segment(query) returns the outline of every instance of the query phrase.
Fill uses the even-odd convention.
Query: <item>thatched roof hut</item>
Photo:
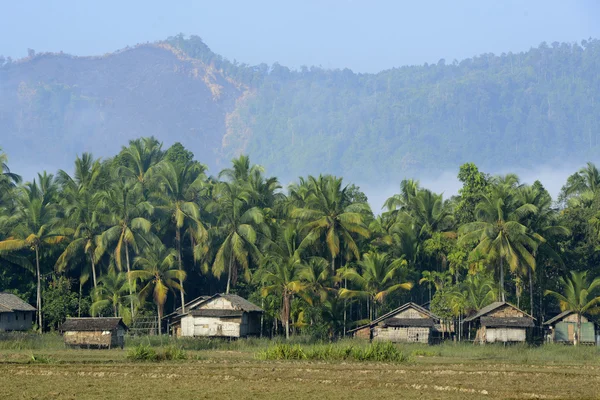
[[[368,324],[346,332],[355,337],[382,341],[401,342],[416,342],[427,343],[431,342],[432,334],[437,331],[433,328],[441,319],[428,310],[414,303],[409,302],[382,316],[372,321]]]
[[[128,328],[123,322],[121,318],[108,317],[106,318],[69,318],[60,326],[59,330],[63,335],[64,341],[67,346],[75,347],[96,348],[106,348],[119,347],[123,348],[124,344],[124,335]]]
[[[186,305],[185,312],[168,316],[169,324],[174,335],[179,336],[237,337],[242,337],[260,334],[260,320],[263,310],[247,300],[239,296],[231,294],[216,294],[210,297],[202,296],[192,301]]]
[[[465,318],[464,323],[474,323],[478,325],[476,340],[483,343],[504,342],[526,342],[526,329],[534,327],[535,318],[509,303],[505,302],[495,302],[483,308],[472,316]]]

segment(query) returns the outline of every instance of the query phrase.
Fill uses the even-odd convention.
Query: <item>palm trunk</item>
[[[532,272],[531,268],[528,269],[529,275],[529,282],[530,302],[530,308],[531,316],[535,317],[534,314],[534,309],[533,290],[533,281]]]
[[[346,333],[347,317],[347,301],[348,300],[344,299],[344,309],[343,324],[344,322],[343,329],[343,337],[346,337]],[[347,289],[347,280],[345,277],[344,282],[344,289]]]
[[[182,259],[181,248],[181,237],[180,228],[176,228],[176,238],[178,257],[178,261],[179,271],[183,271]],[[181,298],[182,310],[182,314],[185,313],[185,297],[184,292],[183,281],[180,281],[181,291],[180,289]]]
[[[285,320],[285,330],[286,340],[289,340],[289,330],[290,308],[290,302],[289,295],[286,290],[284,290],[283,297],[283,299],[282,320]]]
[[[126,256],[126,263],[128,275],[129,292],[130,296],[130,300],[131,316],[133,322],[134,316],[134,305],[132,300],[131,302],[132,292],[132,284],[130,276],[131,269],[130,268],[130,261],[128,248],[128,244],[126,243],[125,242]]]
[[[42,310],[41,287],[41,276],[39,258],[39,247],[37,244],[35,247],[36,262],[37,284],[37,293],[36,297],[38,312],[38,316],[39,332],[41,333],[43,330]]]
[[[581,340],[581,314],[579,313],[577,313],[577,327],[574,340],[574,344],[576,347]]]
[[[231,253],[231,254],[229,262],[228,275],[226,290],[226,294],[229,294],[230,291],[231,279],[233,264],[233,247]]]
[[[95,263],[93,257],[93,252],[91,256],[91,261],[92,273],[94,289],[98,288],[97,287],[97,278],[96,274]]]
[[[158,321],[158,335],[161,335],[162,333],[162,325],[161,327],[162,314],[161,309],[163,308],[159,305],[157,305]]]
[[[500,261],[500,289],[499,287],[500,297],[502,302],[505,302],[504,283],[504,274],[503,263],[503,259],[501,256]]]

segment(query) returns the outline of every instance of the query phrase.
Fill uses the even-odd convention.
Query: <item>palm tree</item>
[[[311,300],[309,303],[314,303],[316,299],[320,303],[324,303],[328,297],[337,292],[334,288],[329,266],[326,260],[320,257],[311,257],[299,266],[298,275],[298,279],[303,283],[306,292],[310,294]]]
[[[90,261],[94,288],[97,288],[96,257],[96,246],[102,232],[102,225],[100,219],[97,190],[102,171],[100,160],[94,160],[91,154],[85,152],[81,158],[77,157],[75,163],[75,173],[73,177],[61,169],[58,174],[57,181],[63,186],[62,201],[68,222],[74,229],[73,239],[58,259],[56,265],[57,271],[62,272],[72,260],[84,254]]]
[[[58,244],[68,239],[59,226],[59,219],[57,218],[58,208],[54,200],[55,188],[53,176],[45,174],[38,174],[39,184],[35,180],[21,188],[21,194],[18,198],[16,213],[9,217],[7,223],[12,226],[12,236],[0,243],[0,251],[14,251],[27,248],[34,252],[35,257],[37,284],[36,300],[39,329],[43,330],[41,286],[40,251],[46,245],[50,246]]]
[[[488,255],[489,260],[498,262],[500,279],[499,291],[501,300],[505,302],[504,283],[504,262],[508,263],[512,271],[519,271],[523,266],[535,270],[536,260],[532,253],[537,249],[538,241],[530,235],[526,226],[522,224],[522,220],[525,216],[537,212],[537,207],[531,204],[520,204],[516,191],[518,180],[515,176],[509,176],[495,179],[489,194],[485,194],[482,201],[476,205],[476,215],[477,221],[463,225],[459,230],[459,244],[478,243],[473,251]]]
[[[161,161],[164,155],[162,151],[162,144],[153,137],[147,138],[147,137],[130,141],[128,147],[123,147],[120,155],[121,161],[124,165],[120,170],[124,175],[133,178],[144,187],[147,182],[149,174],[153,167]]]
[[[437,291],[443,290],[445,284],[450,283],[451,277],[447,271],[437,272],[439,271],[429,271],[425,270],[427,271],[422,271],[422,277],[419,281],[419,284],[427,283],[429,290],[429,302],[432,298],[431,293],[432,284]]]
[[[21,177],[16,174],[11,172],[8,166],[8,156],[0,149],[0,202],[4,194],[21,182]]]
[[[356,258],[360,258],[359,250],[356,242],[352,235],[356,234],[363,237],[369,237],[369,231],[365,225],[363,213],[369,210],[368,205],[359,203],[347,205],[348,201],[346,193],[347,187],[342,189],[342,179],[331,176],[320,176],[316,178],[310,176],[309,181],[311,191],[304,206],[293,210],[291,216],[307,223],[302,228],[308,232],[300,247],[304,249],[314,245],[318,240],[323,239],[330,256],[331,268],[331,273],[335,275],[335,259],[339,255],[341,247],[341,241],[343,241]]]
[[[567,183],[563,189],[566,196],[574,195],[581,195],[587,192],[597,194],[600,190],[600,172],[593,162],[588,162],[586,167],[582,168],[575,174],[570,177],[569,178]]]
[[[258,234],[262,232],[268,232],[264,222],[264,216],[262,210],[257,207],[251,207],[249,203],[250,196],[248,192],[233,183],[225,182],[219,182],[215,190],[215,198],[210,207],[218,216],[217,226],[212,229],[214,235],[221,240],[212,267],[212,273],[219,278],[225,271],[228,264],[226,294],[230,291],[231,285],[236,279],[238,266],[242,268],[247,281],[250,281],[251,275],[249,265],[251,260],[257,263],[261,255],[257,246]]]
[[[140,299],[146,298],[152,292],[154,302],[157,308],[159,334],[162,334],[162,328],[161,323],[164,305],[169,291],[183,291],[182,284],[186,277],[186,272],[177,268],[177,255],[175,249],[168,249],[161,243],[155,239],[152,244],[144,250],[142,254],[136,257],[134,262],[134,266],[141,269],[134,270],[128,273],[130,280],[140,280],[146,284],[139,292]]]
[[[559,302],[562,311],[571,311],[577,314],[577,331],[574,340],[574,344],[577,345],[581,337],[581,316],[585,313],[595,314],[600,312],[600,308],[598,305],[600,302],[600,296],[592,297],[594,292],[600,287],[600,278],[595,278],[591,283],[587,276],[587,271],[576,272],[571,270],[569,278],[560,277],[559,281],[563,289],[563,293],[559,293],[551,290],[546,290],[544,295],[549,295],[555,297]]]
[[[295,226],[290,224],[285,227],[281,233],[277,241],[270,246],[266,256],[263,258],[261,268],[257,271],[256,280],[262,284],[261,295],[266,298],[269,295],[276,295],[281,297],[281,320],[285,323],[286,339],[289,339],[289,328],[291,299],[294,294],[304,290],[304,286],[300,281],[298,276],[302,263],[298,250],[298,246],[300,242],[298,232]]]
[[[363,255],[363,260],[358,262],[360,269],[359,271],[352,268],[347,268],[340,273],[342,279],[347,279],[355,284],[359,288],[355,290],[343,288],[339,290],[340,298],[344,299],[349,298],[362,298],[367,299],[370,311],[370,319],[376,318],[376,303],[384,303],[386,296],[399,290],[410,290],[414,285],[410,282],[404,282],[400,283],[405,268],[407,264],[405,259],[391,259],[387,254],[383,253],[370,252]]]
[[[162,161],[156,168],[155,174],[157,189],[153,196],[159,204],[158,209],[164,211],[168,216],[175,230],[175,238],[178,266],[180,270],[184,270],[182,259],[182,230],[187,222],[192,238],[192,242],[197,242],[206,238],[206,231],[199,219],[200,213],[198,205],[195,201],[198,193],[201,189],[205,178],[204,173],[207,167],[195,162],[188,163],[184,166],[176,165],[169,161]],[[184,290],[180,290],[183,313],[185,311],[185,305]]]
[[[112,310],[114,317],[122,317],[127,325],[131,320],[131,315],[129,311],[128,303],[136,301],[136,295],[129,295],[129,286],[127,274],[111,270],[110,272],[102,276],[99,280],[100,285],[93,291],[92,297],[94,301],[91,306],[90,310],[91,316],[96,316],[104,310],[108,308]]]
[[[114,246],[114,256],[117,268],[122,272],[122,257],[125,252],[126,267],[127,273],[131,272],[130,256],[129,249],[131,248],[138,255],[140,245],[146,242],[145,236],[150,232],[151,222],[143,216],[152,214],[152,206],[147,201],[142,201],[141,190],[138,185],[130,181],[121,180],[117,178],[109,190],[99,193],[99,206],[106,214],[108,228],[102,233],[96,249],[96,255],[98,259],[105,253],[110,246]],[[133,282],[129,281],[129,291],[133,292]],[[131,307],[132,319],[134,316],[133,302]]]

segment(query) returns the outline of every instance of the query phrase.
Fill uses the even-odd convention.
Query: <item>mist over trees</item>
[[[42,172],[32,181],[23,182],[17,171],[11,170],[8,155],[0,151],[0,290],[12,292],[42,309],[36,323],[45,330],[54,329],[68,316],[121,316],[128,322],[141,316],[163,315],[197,296],[225,292],[238,293],[265,308],[264,333],[288,335],[299,332],[322,338],[333,338],[410,300],[421,304],[431,300],[432,310],[446,319],[466,315],[502,298],[533,314],[539,323],[560,311],[560,296],[570,299],[569,282],[584,281],[594,290],[600,273],[597,249],[600,244],[600,172],[591,162],[569,177],[557,199],[552,199],[541,183],[522,184],[517,175],[490,176],[473,163],[465,163],[456,171],[462,187],[458,195],[447,199],[408,178],[398,182],[398,193],[387,199],[379,216],[374,214],[360,188],[340,177],[329,175],[303,175],[287,188],[246,156],[238,156],[221,172],[210,171],[181,143],[166,149],[153,137],[133,140],[112,158],[99,159],[86,152],[75,159],[72,171]],[[572,307],[593,308],[594,304],[572,302]]]
[[[150,134],[167,142],[176,128],[177,138],[214,170],[227,168],[227,161],[244,153],[286,182],[300,175],[329,173],[359,182],[387,183],[401,180],[403,176],[426,177],[471,161],[486,171],[534,168],[542,165],[565,166],[584,159],[597,161],[600,106],[597,98],[599,92],[600,42],[594,38],[576,43],[544,43],[524,53],[484,54],[460,61],[442,60],[435,64],[394,68],[375,74],[357,74],[352,71],[305,67],[295,71],[279,64],[251,66],[230,61],[213,52],[199,37],[179,35],[158,43],[141,45],[100,57],[82,57],[34,52],[25,60],[5,61],[0,70],[0,130],[8,138],[4,146],[16,160],[26,156],[21,143],[28,143],[48,165],[70,165],[64,154],[79,154],[90,149],[102,156],[114,154],[120,141]],[[42,145],[53,138],[52,146]]]

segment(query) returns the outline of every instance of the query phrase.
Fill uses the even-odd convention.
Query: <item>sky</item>
[[[179,33],[198,35],[216,52],[231,60],[253,64],[277,62],[293,68],[314,65],[330,68],[349,68],[356,72],[375,72],[394,67],[436,62],[443,58],[448,62],[480,54],[524,51],[545,41],[549,43],[556,41],[578,42],[589,37],[600,37],[600,2],[595,0],[554,1],[478,0],[433,1],[369,0],[222,0],[218,1],[190,0],[167,1],[151,0],[105,0],[101,1],[57,0],[22,1],[0,0],[3,17],[0,23],[0,54],[16,58],[25,57],[28,47],[37,51],[61,51],[77,55],[98,55],[139,43],[156,41]]]

